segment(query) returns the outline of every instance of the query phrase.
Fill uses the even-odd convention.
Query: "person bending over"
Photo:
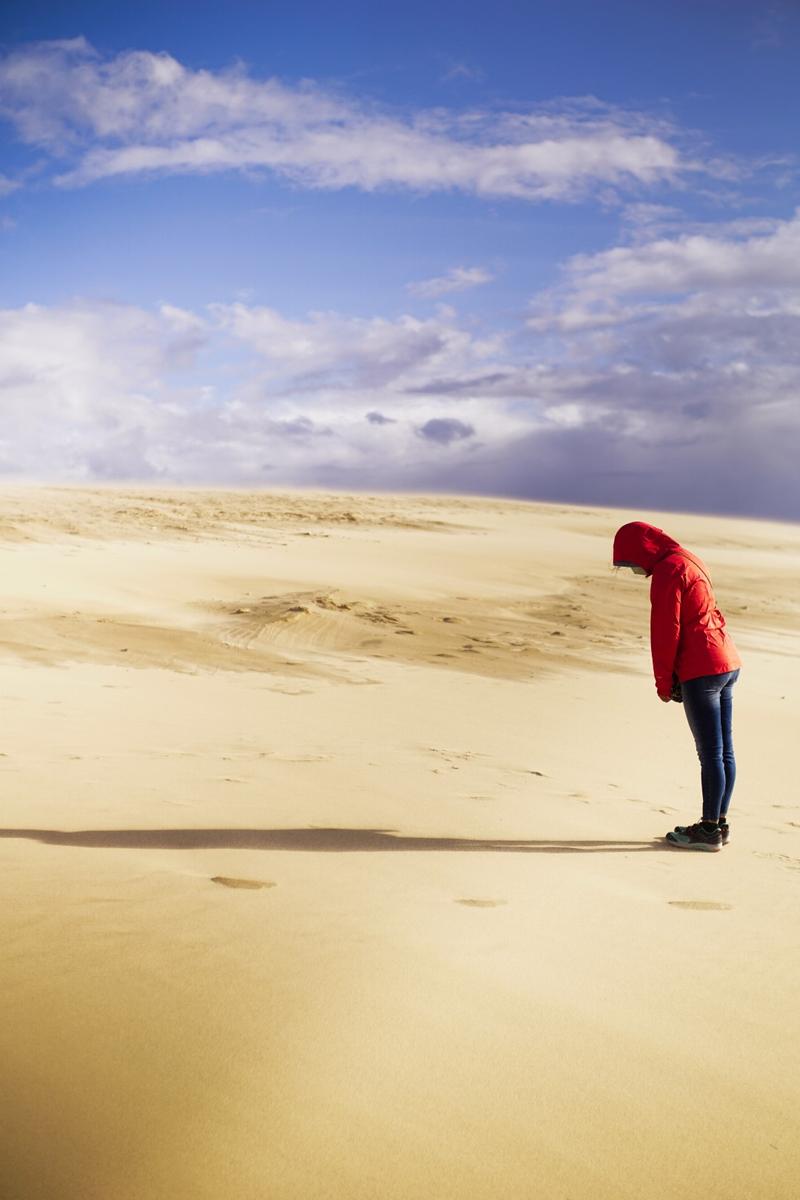
[[[732,694],[742,663],[717,604],[706,565],[659,528],[637,520],[622,526],[614,535],[613,564],[651,578],[651,649],[657,694],[662,702],[682,701],[701,764],[702,820],[689,826],[678,826],[665,836],[671,845],[690,850],[717,851],[729,841],[728,811],[737,774],[732,737]]]

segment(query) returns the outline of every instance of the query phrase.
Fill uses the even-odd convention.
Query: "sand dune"
[[[1,994],[0,1195],[5,1200],[327,1200],[520,1198],[790,1200],[800,1177],[797,890],[800,879],[800,804],[790,767],[800,704],[800,527],[641,512],[704,555],[746,664],[737,694],[738,785],[731,845],[716,856],[668,851],[662,833],[697,812],[697,765],[680,708],[658,704],[649,676],[647,584],[609,569],[610,536],[629,513],[467,498],[138,488],[5,488],[0,517],[5,602],[0,620],[0,771],[5,780],[0,842],[4,984]]]

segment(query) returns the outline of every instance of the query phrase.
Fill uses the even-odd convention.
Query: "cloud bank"
[[[523,326],[489,338],[461,325],[451,309],[431,317],[361,318],[318,312],[300,321],[260,306],[212,304],[198,314],[167,305],[151,311],[124,305],[72,303],[55,309],[31,305],[0,313],[0,402],[4,416],[0,450],[0,473],[7,476],[71,480],[136,479],[266,486],[281,483],[352,488],[454,490],[556,500],[766,515],[800,519],[796,458],[800,417],[800,302],[788,284],[770,309],[747,290],[734,298],[723,289],[675,296],[643,314],[621,314],[616,325],[558,334],[561,342]],[[554,303],[549,321],[558,324],[562,314]]]

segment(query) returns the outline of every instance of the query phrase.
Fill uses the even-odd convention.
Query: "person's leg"
[[[726,820],[736,778],[736,767],[732,731],[733,701],[733,689],[739,675],[738,669],[729,674],[728,680],[720,692],[720,710],[721,730],[723,747],[722,751],[725,776],[725,787],[721,803],[720,820]]]
[[[695,743],[701,766],[701,780],[703,804],[702,818],[704,822],[718,823],[726,787],[726,776],[723,758],[723,743],[720,698],[722,688],[728,676],[705,676],[685,682],[682,686],[685,712]]]

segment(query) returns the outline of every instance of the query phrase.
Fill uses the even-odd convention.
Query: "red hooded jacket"
[[[651,650],[657,691],[661,696],[670,694],[674,672],[681,682],[707,675],[722,674],[740,667],[741,661],[731,637],[726,630],[724,617],[717,608],[711,581],[705,564],[696,556],[687,551],[660,529],[643,522],[632,522],[621,527],[614,538],[613,564],[634,564],[643,568],[651,578]]]

